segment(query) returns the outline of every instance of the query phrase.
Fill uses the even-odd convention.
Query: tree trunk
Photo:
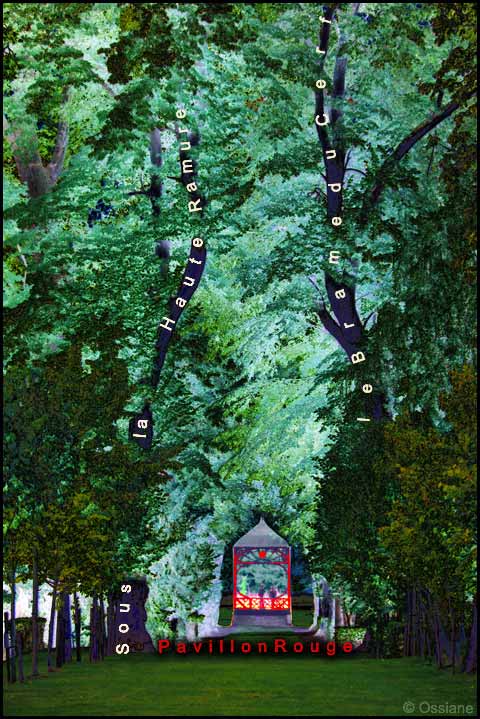
[[[406,594],[406,604],[407,602],[406,610],[405,625],[404,629],[403,652],[403,656],[405,657],[409,656],[410,631],[410,591],[408,590]]]
[[[97,598],[95,594],[92,599],[92,606],[90,610],[90,651],[89,653],[90,661],[93,662],[97,661],[98,657],[98,640],[97,633],[98,629],[97,616]]]
[[[413,639],[412,656],[421,656],[421,626],[420,603],[419,601],[420,597],[420,593],[418,588],[413,589],[413,622],[414,628],[413,635]]]
[[[442,664],[444,666],[444,657],[446,657],[448,663],[450,656],[450,640],[448,635],[444,628],[442,617],[440,610],[437,612],[438,629],[440,648],[440,653]]]
[[[451,635],[451,646],[452,668],[452,673],[455,674],[456,668],[456,659],[457,655],[456,646],[456,629],[457,631],[456,622],[456,617],[455,610],[454,607],[451,611],[452,623],[451,621],[452,626]]]
[[[317,631],[318,625],[320,614],[320,600],[319,589],[321,593],[321,584],[312,576],[313,605],[313,618],[312,623],[310,627],[310,631]]]
[[[95,596],[92,599],[92,604],[90,610],[89,633],[89,658],[90,662],[94,661],[94,651],[95,629],[94,615],[95,611]]]
[[[472,626],[470,634],[469,650],[466,661],[466,665],[465,669],[467,673],[471,673],[476,672],[477,668],[477,612],[476,601],[473,605],[473,617]]]
[[[377,204],[382,193],[385,187],[388,176],[397,165],[402,158],[413,148],[416,143],[447,118],[461,106],[456,102],[451,102],[441,110],[439,113],[429,118],[418,126],[398,144],[394,152],[386,158],[376,175],[374,187],[364,198],[359,218],[361,227],[367,223],[370,210]],[[472,97],[477,93],[474,90],[467,99]]]
[[[64,610],[65,594],[63,591],[60,596],[60,603],[57,612],[57,621],[56,644],[56,667],[61,668],[65,661],[65,627]]]
[[[22,684],[25,680],[23,662],[23,632],[18,632],[17,638],[18,658],[18,672],[19,680]]]
[[[467,637],[465,629],[464,618],[464,613],[462,613],[462,620],[459,625],[457,616],[457,644],[458,666],[459,669],[462,673],[465,669],[466,656],[468,649],[469,643]]]
[[[8,612],[4,612],[4,623],[5,627],[4,632],[4,638],[5,658],[7,677],[7,682],[10,683],[11,681],[10,651],[10,621]]]
[[[443,663],[442,650],[442,646],[440,634],[440,624],[439,611],[437,606],[433,607],[434,615],[435,637],[435,641],[437,660],[437,666],[442,669]]]
[[[81,663],[81,610],[80,606],[77,592],[74,592],[74,598],[75,634],[76,656],[76,661]]]
[[[432,658],[435,656],[435,629],[433,619],[430,595],[427,589],[423,591],[423,607],[425,631],[425,651],[427,657]]]
[[[335,626],[342,627],[346,625],[344,612],[343,607],[343,603],[341,595],[336,597],[335,614]]]
[[[56,578],[53,585],[52,592],[52,599],[49,625],[48,636],[47,659],[48,670],[49,672],[53,671],[52,653],[54,632],[55,620],[55,611],[56,607],[57,591],[58,579]]]
[[[102,661],[105,657],[106,645],[105,620],[105,609],[103,597],[100,597],[99,604],[98,621],[99,619],[99,656]]]
[[[425,617],[423,599],[422,594],[422,590],[419,590],[417,598],[418,604],[418,615],[419,637],[419,648],[420,656],[424,658],[426,650],[425,629]]]
[[[6,137],[11,147],[20,179],[28,186],[30,198],[40,197],[49,192],[56,183],[62,171],[68,142],[68,124],[62,120],[58,124],[55,146],[51,160],[48,165],[44,166],[39,150],[38,136],[36,134],[31,139],[28,147],[21,140],[24,128],[18,127],[10,128],[10,133]],[[68,101],[69,91],[68,87],[64,88],[62,101],[64,105]],[[4,132],[8,129],[9,125],[8,121],[4,120]]]
[[[377,612],[376,619],[375,645],[375,654],[377,659],[381,658],[383,653],[383,641],[384,621],[383,616],[381,612]]]
[[[10,632],[10,649],[9,653],[11,682],[15,683],[17,678],[16,661],[16,586],[16,568],[12,569],[11,590],[11,609]]]
[[[63,610],[64,632],[64,661],[70,662],[72,658],[72,632],[71,609],[70,595],[67,592],[64,597]]]
[[[47,169],[45,168],[40,160],[36,162],[33,161],[28,164],[23,176],[28,188],[30,197],[34,198],[43,196],[50,191],[53,186],[53,183]]]
[[[38,559],[37,550],[35,550],[33,555],[32,566],[32,678],[36,678],[40,676],[38,669],[39,634],[38,629],[38,615],[39,593],[38,564]]]
[[[113,592],[108,593],[107,618],[107,632],[106,655],[111,657],[114,653],[115,633],[115,616],[116,604]]]

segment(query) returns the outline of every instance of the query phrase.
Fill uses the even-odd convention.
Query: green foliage
[[[22,653],[30,653],[32,650],[32,621],[31,617],[17,617],[15,622],[17,633],[22,632]],[[37,620],[38,632],[40,639],[40,648],[44,648],[42,639],[47,619],[38,616]]]
[[[437,44],[450,43],[450,52],[435,75],[435,83],[425,83],[423,87],[431,93],[443,93],[449,91],[454,99],[461,101],[468,97],[476,88],[476,58],[477,36],[477,5],[473,3],[436,3],[432,26]]]
[[[403,622],[391,620],[386,625],[383,634],[383,656],[387,658],[397,658],[402,656],[403,646],[403,642],[404,626]]]
[[[326,219],[321,151],[313,123],[318,7],[308,3],[6,3],[6,42],[5,272],[6,490],[8,563],[29,565],[33,546],[42,547],[48,578],[60,567],[63,584],[98,591],[124,571],[153,572],[152,620],[161,632],[174,611],[187,624],[219,596],[219,555],[262,514],[308,557],[310,570],[332,579],[369,626],[381,626],[407,584],[445,554],[456,589],[470,595],[473,551],[469,390],[457,390],[445,406],[452,371],[474,362],[474,113],[468,98],[472,88],[473,4],[364,4],[368,22],[347,4],[339,8],[340,37],[334,27],[324,74],[331,79],[337,52],[347,58],[346,93],[334,106],[342,113],[338,141],[350,152],[345,180],[343,225],[336,234]],[[309,275],[329,270],[338,279],[353,271],[361,319],[374,315],[366,328],[367,363],[354,368],[329,335],[320,332]],[[209,254],[203,281],[175,330],[157,392],[148,387],[157,328],[178,288],[192,236],[204,237]],[[386,159],[411,130],[452,99],[462,104],[454,120],[442,122],[388,173],[379,206],[362,221],[364,204]],[[200,146],[194,149],[199,187],[208,200],[202,220],[191,216],[179,177],[175,109],[187,109],[186,128],[200,130]],[[20,171],[22,157],[48,174],[61,125],[69,128],[60,176],[34,196]],[[148,399],[155,415],[155,445],[148,456],[127,442],[128,418]],[[356,419],[363,410],[360,388],[363,379],[384,389],[393,422],[360,426]],[[148,197],[138,194],[150,178],[149,134],[156,126],[162,137],[160,216],[153,216]],[[172,243],[168,271],[162,273],[153,248],[160,239]],[[115,211],[89,227],[87,216],[101,198]],[[432,516],[424,510],[423,475],[432,491]],[[336,268],[328,262],[333,246],[347,259]],[[414,531],[417,550],[408,550],[409,531]],[[431,571],[430,578],[440,592],[440,572]],[[470,387],[468,374],[461,374],[458,387]]]
[[[386,525],[380,531],[383,544],[387,550],[389,573],[404,586],[418,585],[426,588],[435,596],[448,599],[461,607],[473,598],[475,591],[476,557],[476,520],[475,511],[476,481],[476,383],[473,368],[467,366],[452,375],[452,392],[442,397],[442,404],[450,430],[441,432],[429,426],[424,417],[404,417],[387,430],[387,439],[392,461],[391,470],[398,476],[400,495],[393,503]]]
[[[335,631],[335,635],[336,641],[340,644],[345,642],[360,643],[365,639],[366,630],[362,628],[344,627],[338,627]]]

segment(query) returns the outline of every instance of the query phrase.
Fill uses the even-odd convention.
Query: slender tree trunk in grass
[[[457,637],[458,650],[457,648],[458,662],[457,668],[462,674],[465,670],[466,656],[468,649],[468,640],[466,635],[465,620],[465,615],[462,611],[462,619],[459,623],[459,618],[457,617]]]
[[[410,596],[410,635],[409,656],[414,656],[415,650],[415,590],[412,588]]]
[[[70,662],[72,658],[72,632],[71,609],[70,595],[67,592],[64,596],[63,612],[64,630],[64,662]]]
[[[473,617],[471,630],[470,635],[469,648],[466,660],[465,672],[469,673],[474,673],[477,669],[477,611],[476,600],[473,605]]]
[[[16,570],[14,567],[11,574],[11,609],[10,632],[10,647],[9,651],[10,673],[11,682],[15,683],[17,678],[16,661],[16,628],[15,624],[16,620]]]
[[[426,635],[426,647],[427,655],[428,657],[432,657],[434,653],[433,654],[432,649],[430,637],[428,633]]]
[[[101,622],[101,609],[99,597],[97,597],[95,612],[95,652],[97,661],[101,660],[102,629]]]
[[[99,619],[99,656],[102,661],[105,657],[106,645],[105,620],[105,609],[103,597],[100,597],[99,604],[98,621]]]
[[[447,661],[447,666],[444,667],[447,668],[450,666],[448,663],[450,660],[451,645],[450,640],[450,636],[445,630],[441,614],[440,615],[440,636],[441,644],[442,656],[444,655]]]
[[[406,613],[405,618],[404,641],[404,648],[403,655],[408,658],[410,650],[411,624],[411,591],[408,589],[406,597]]]
[[[427,635],[426,614],[424,605],[422,605],[422,633],[421,637],[422,651],[422,657],[428,657],[427,640]]]
[[[108,607],[105,603],[106,600],[102,599],[103,629],[103,658],[108,655]]]
[[[94,661],[93,654],[94,656],[94,637],[95,633],[94,622],[94,605],[95,599],[93,596],[92,600],[92,604],[90,610],[89,633],[89,658],[90,662]]]
[[[425,635],[425,651],[427,657],[432,657],[432,647],[431,643],[432,631],[431,618],[429,600],[429,594],[427,590],[424,590],[423,595],[423,609],[424,613]]]
[[[97,616],[98,612],[97,605],[97,596],[93,594],[92,602],[92,606],[90,612],[90,661],[93,662],[97,661],[98,657],[98,625]]]
[[[422,590],[419,590],[418,597],[419,626],[419,646],[420,656],[425,657],[426,644],[425,639],[425,623],[424,625],[425,617]]]
[[[335,625],[341,627],[345,626],[345,617],[343,607],[343,600],[342,595],[338,595],[335,607]]]
[[[428,590],[425,590],[425,612],[426,634],[426,646],[427,656],[436,659],[435,644],[435,629],[434,625],[430,594],[429,594]]]
[[[313,580],[312,586],[313,592],[313,620],[309,631],[317,631],[319,628],[319,622],[321,623],[329,619],[330,611],[330,599],[331,597],[330,588],[326,580],[323,576],[317,577]]]
[[[433,632],[431,612],[430,609],[429,594],[427,590],[425,590],[425,612],[426,634],[426,646],[427,656],[431,658],[434,656],[434,651],[432,646]]]
[[[10,654],[10,621],[8,612],[4,612],[4,623],[5,627],[4,634],[4,643],[6,663],[7,681],[9,684],[11,681],[11,677]]]
[[[61,668],[65,661],[65,626],[64,613],[65,593],[60,594],[60,602],[57,611],[57,621],[56,644],[56,667]]]
[[[418,618],[417,595],[417,591],[415,588],[412,593],[412,610],[413,636],[412,651],[411,655],[416,656],[418,652]]]
[[[47,659],[48,670],[49,672],[53,671],[52,651],[53,647],[54,628],[55,622],[55,608],[57,596],[57,591],[58,579],[55,579],[52,590],[52,599],[49,625],[48,636]]]
[[[76,656],[76,661],[81,663],[81,610],[80,606],[77,592],[74,592],[74,597],[75,634]]]
[[[425,644],[424,625],[424,614],[422,600],[422,593],[420,589],[417,598],[418,624],[418,635],[419,655],[423,657],[424,655]]]
[[[96,599],[94,623],[95,621],[95,659],[98,661],[100,658],[101,636],[100,608],[99,599],[97,595]]]
[[[451,624],[451,646],[452,668],[452,673],[455,674],[456,668],[456,654],[457,656],[456,647],[456,635],[457,631],[455,609],[452,609],[451,614],[452,619]]]
[[[414,633],[415,629],[414,622],[414,590],[411,590],[410,593],[409,621],[409,641],[408,656],[413,656],[414,648]]]
[[[39,634],[38,629],[38,615],[39,593],[38,566],[38,557],[36,549],[34,552],[32,566],[32,678],[36,678],[40,676],[38,669]]]
[[[447,668],[449,667],[450,654],[451,646],[450,641],[450,637],[445,630],[443,620],[442,613],[439,606],[437,615],[438,627],[439,643],[440,655],[441,659],[442,667]],[[444,660],[448,663],[446,665]]]
[[[23,662],[23,632],[18,632],[17,637],[18,659],[18,675],[19,681],[23,683],[25,680]]]
[[[380,657],[380,643],[381,621],[381,617],[379,613],[377,611],[376,621],[375,644],[375,655],[378,660]]]
[[[416,588],[415,593],[415,622],[416,630],[415,634],[416,640],[416,652],[415,656],[421,656],[421,620],[420,597],[420,590]]]
[[[405,621],[403,637],[403,657],[408,656],[408,652],[409,630],[409,593],[407,590],[406,597],[406,608]]]
[[[437,658],[437,664],[440,669],[443,664],[442,650],[442,646],[440,634],[440,625],[439,610],[436,605],[433,610],[434,612],[435,635],[435,639]]]
[[[108,594],[107,617],[106,621],[107,625],[107,632],[106,651],[106,655],[109,656],[113,655],[114,651],[114,632],[115,614],[115,610],[114,597],[112,591]]]

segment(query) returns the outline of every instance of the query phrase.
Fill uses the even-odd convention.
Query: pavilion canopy
[[[257,525],[244,535],[235,543],[234,547],[281,547],[279,546],[289,547],[288,543],[267,525],[263,518],[261,518]]]

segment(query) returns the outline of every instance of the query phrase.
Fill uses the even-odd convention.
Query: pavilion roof
[[[289,546],[288,542],[270,528],[266,523],[262,517],[257,525],[250,530],[235,543],[234,547],[266,547]]]

